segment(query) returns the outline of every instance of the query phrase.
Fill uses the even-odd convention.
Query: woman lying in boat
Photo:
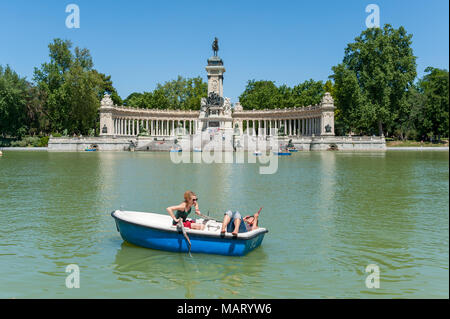
[[[261,211],[262,207],[261,207],[258,212],[251,216],[247,216],[243,218],[238,211],[233,212],[229,210],[225,213],[224,218],[222,224],[221,235],[223,235],[227,232],[232,232],[232,236],[237,236],[238,232],[242,232],[241,233],[254,230],[258,228],[258,218]]]
[[[187,220],[187,216],[191,213],[193,207],[195,207],[195,212],[197,215],[201,215],[199,208],[198,199],[195,193],[191,191],[186,191],[184,194],[184,201],[180,204],[176,206],[171,206],[166,209],[169,214],[173,220],[173,225],[176,225],[181,219],[183,222],[183,226],[187,228],[203,230],[204,225],[200,223],[195,223],[195,220]],[[174,210],[176,212],[174,215]]]

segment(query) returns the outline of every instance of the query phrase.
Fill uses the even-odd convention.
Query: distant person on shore
[[[231,232],[233,236],[237,236],[238,232],[242,233],[254,230],[258,228],[258,221],[259,215],[262,209],[262,206],[258,212],[253,215],[250,215],[243,217],[241,215],[237,210],[233,212],[229,210],[224,214],[224,218],[222,224],[221,235],[223,235],[227,232]]]
[[[183,227],[200,230],[203,230],[204,225],[200,223],[195,223],[195,220],[187,220],[188,215],[191,213],[193,207],[195,208],[195,212],[198,216],[201,214],[198,203],[198,199],[195,193],[191,191],[186,191],[184,194],[184,201],[180,204],[176,206],[171,206],[166,209],[169,214],[173,220],[173,225],[176,225],[179,221],[183,221]]]

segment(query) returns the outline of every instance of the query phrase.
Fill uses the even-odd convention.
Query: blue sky
[[[331,72],[331,67],[342,61],[345,47],[366,28],[365,21],[368,15],[365,11],[367,4],[376,3],[380,8],[380,24],[390,23],[395,27],[404,26],[409,33],[413,34],[413,49],[417,59],[419,77],[427,66],[449,69],[449,5],[447,0],[407,0],[365,1],[360,0],[324,1],[257,1],[249,0],[205,1],[201,0],[181,1],[121,1],[117,0],[65,1],[12,1],[0,0],[0,65],[8,64],[21,75],[31,79],[35,67],[48,60],[48,44],[55,38],[69,39],[77,46],[89,48],[93,58],[95,68],[104,73],[112,75],[112,80],[120,95],[125,99],[130,93],[154,90],[156,84],[175,79],[179,74],[186,77],[201,76],[206,80],[205,66],[207,58],[212,55],[211,43],[215,35],[219,38],[220,54],[225,64],[224,95],[232,98],[232,102],[237,102],[249,79],[272,80],[278,85],[285,84],[292,86],[309,79],[326,81]],[[65,21],[68,14],[64,10],[69,3],[77,4],[80,9],[80,29],[66,29]]]

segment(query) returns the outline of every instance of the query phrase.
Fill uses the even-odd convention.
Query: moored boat
[[[170,152],[182,152],[182,149],[171,149]]]
[[[91,151],[89,152],[96,151],[98,150],[98,145],[96,144],[92,144],[88,147],[86,147],[85,151]]]
[[[110,214],[115,220],[117,229],[124,240],[135,245],[155,249],[176,252],[189,252],[189,244],[180,230],[176,226],[172,225],[172,217],[160,214],[140,212],[115,210]],[[264,228],[260,228],[244,233],[239,233],[237,237],[233,237],[231,233],[220,234],[221,223],[209,219],[205,224],[204,230],[197,230],[185,228],[187,236],[189,237],[191,245],[190,250],[191,253],[200,253],[215,254],[231,256],[242,256],[246,254],[261,245],[263,239],[268,230]],[[201,219],[196,222],[204,222]]]
[[[275,154],[273,155],[284,156],[289,156],[292,154],[288,151],[281,151],[277,152],[272,152]]]

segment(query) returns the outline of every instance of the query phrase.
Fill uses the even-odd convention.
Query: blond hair
[[[190,201],[194,195],[195,196],[197,195],[193,192],[189,190],[185,192],[184,195],[184,199],[185,203],[189,203],[187,202]]]

